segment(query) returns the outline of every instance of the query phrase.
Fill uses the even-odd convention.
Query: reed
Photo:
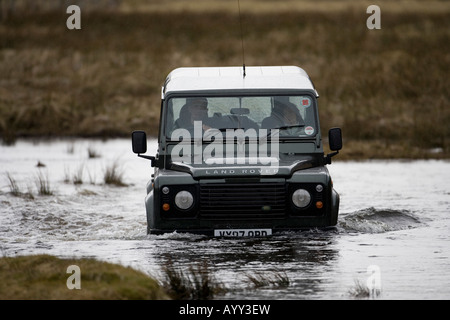
[[[48,176],[48,172],[44,173],[40,170],[39,170],[35,178],[35,186],[36,184],[38,194],[42,196],[49,196],[54,194],[54,192],[50,186],[50,181]]]
[[[359,279],[355,279],[354,282],[354,286],[348,290],[348,294],[353,297],[355,298],[364,299],[376,299],[381,297],[382,292],[381,288],[369,288],[367,284],[362,283]]]
[[[284,288],[289,286],[290,282],[288,277],[285,272],[277,271],[272,271],[270,272],[256,272],[252,274],[246,274],[246,276],[251,283],[257,288],[263,287],[267,287]]]
[[[73,174],[72,179],[73,184],[78,185],[83,183],[83,176],[84,168],[84,164],[80,164],[76,172]]]
[[[104,173],[104,183],[108,185],[121,186],[127,186],[127,185],[123,180],[123,171],[120,167],[118,160],[115,160],[114,162],[105,168]]]
[[[20,188],[19,187],[16,181],[11,175],[8,171],[6,174],[6,177],[9,183],[9,188],[12,195],[16,196],[20,196],[21,194]]]
[[[99,158],[101,157],[101,155],[93,146],[89,146],[87,150],[88,154],[88,158],[90,159]]]
[[[223,294],[226,290],[224,286],[215,279],[209,268],[207,263],[205,262],[190,266],[184,271],[175,267],[175,266],[170,258],[163,266],[163,276],[162,285],[172,299],[179,300],[207,300],[212,299],[219,294]]]

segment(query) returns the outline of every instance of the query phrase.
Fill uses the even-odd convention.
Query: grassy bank
[[[33,256],[9,257],[0,257],[0,299],[5,300],[82,300],[132,300],[169,299],[163,288],[161,288],[157,281],[142,273],[130,268],[91,259],[61,259],[47,255],[31,255]],[[80,288],[68,289],[67,282],[71,285],[77,284],[76,279],[70,277],[75,274],[73,270],[68,271],[68,267],[73,265],[78,266],[80,271]]]
[[[183,270],[179,268],[169,259],[163,263],[160,281],[130,267],[84,258],[63,259],[48,255],[27,255],[29,256],[0,257],[0,300],[166,300],[170,299],[179,300],[209,300],[225,294],[231,290],[215,278],[214,273],[205,261],[195,263]],[[246,274],[249,291],[256,288],[275,289],[289,286],[290,281],[286,273],[276,270],[266,270],[262,272],[257,272],[253,274]]]
[[[224,10],[225,1],[213,1],[209,10],[200,10],[198,6],[189,7],[187,1],[171,1],[166,10],[155,2],[127,1],[114,10],[82,12],[82,30],[70,31],[64,25],[68,16],[64,10],[33,12],[12,16],[0,23],[0,135],[9,144],[19,137],[52,136],[128,136],[133,129],[144,129],[155,136],[159,119],[160,88],[167,73],[178,66],[225,66],[242,64],[240,32],[237,10]],[[342,158],[450,158],[450,81],[448,77],[450,61],[450,5],[439,1],[419,1],[403,2],[405,10],[397,5],[382,5],[382,30],[367,30],[365,8],[353,1],[334,1],[340,5],[327,6],[328,1],[305,1],[304,9],[296,2],[282,1],[284,7],[296,10],[268,10],[269,3],[274,8],[284,8],[271,1],[258,2],[250,1],[242,6],[246,65],[297,65],[303,67],[311,76],[320,95],[319,106],[323,133],[333,126],[341,126],[345,137]]]

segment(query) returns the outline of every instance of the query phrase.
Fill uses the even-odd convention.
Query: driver
[[[211,127],[204,123],[208,121],[208,102],[206,98],[199,98],[186,98],[186,104],[182,106],[179,117],[175,123],[175,128],[183,128],[193,131],[195,121],[202,121],[202,126],[205,131]]]
[[[270,116],[266,118],[262,121],[261,127],[265,129],[269,129],[284,128],[280,130],[280,135],[291,135],[296,136],[300,135],[305,124],[295,104],[288,101],[284,101],[274,100],[274,107]]]

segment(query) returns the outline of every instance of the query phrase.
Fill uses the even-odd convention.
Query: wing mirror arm
[[[145,159],[151,160],[151,166],[154,167],[155,165],[156,158],[153,156],[149,156],[145,155],[137,154],[137,156]]]
[[[332,162],[331,158],[339,153],[340,152],[336,151],[328,154],[324,157],[325,161],[325,164],[331,164]]]

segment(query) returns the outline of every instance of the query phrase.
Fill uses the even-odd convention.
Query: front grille
[[[253,220],[281,218],[285,217],[286,207],[286,188],[284,183],[262,183],[248,184],[245,183],[241,184],[200,184],[200,214],[203,219],[221,220],[234,219],[249,219]]]

